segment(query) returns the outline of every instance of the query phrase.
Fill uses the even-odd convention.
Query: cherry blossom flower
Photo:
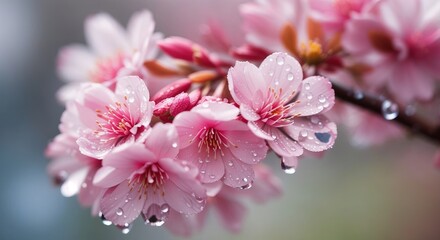
[[[198,174],[198,169],[184,160],[177,160],[179,149],[177,131],[173,125],[158,123],[153,128],[144,144],[138,143],[118,147],[103,159],[103,167],[96,173],[93,183],[107,189],[101,201],[101,210],[104,217],[116,225],[123,226],[132,222],[141,214],[148,224],[159,226],[166,220],[170,208],[182,214],[194,214],[202,211],[206,201],[206,191],[197,178]]]
[[[434,95],[435,80],[440,73],[440,36],[439,32],[440,24],[437,17],[439,13],[439,2],[432,2],[420,0],[409,1],[404,4],[397,0],[385,0],[379,2],[369,10],[356,16],[348,23],[346,32],[343,38],[343,47],[359,62],[370,65],[371,70],[365,77],[366,83],[374,89],[380,89],[385,87],[394,98],[401,103],[406,104],[413,100],[430,100]]]
[[[138,77],[132,76],[130,77],[121,77],[117,78],[116,88],[115,93],[100,84],[89,84],[85,86],[75,100],[76,106],[78,109],[78,116],[83,126],[81,130],[80,136],[77,141],[81,152],[86,155],[94,158],[101,159],[116,146],[123,144],[130,144],[137,140],[142,139],[143,135],[148,128],[151,120],[154,102],[149,101],[149,92],[144,82]]]
[[[173,122],[178,131],[181,148],[179,155],[182,159],[189,159],[199,168],[201,175],[201,181],[204,183],[212,183],[221,180],[227,185],[234,187],[246,188],[250,187],[254,178],[254,173],[252,165],[256,164],[266,157],[267,147],[262,140],[256,137],[248,128],[246,124],[237,119],[240,110],[230,103],[206,101],[192,109],[191,111],[183,112],[176,116]]]
[[[334,105],[334,92],[331,87],[331,83],[324,77],[313,76],[303,80],[303,75],[301,67],[295,59],[285,53],[273,53],[264,60],[259,68],[247,62],[237,62],[235,66],[229,70],[228,77],[229,89],[235,102],[240,105],[240,113],[248,122],[248,126],[256,136],[266,140],[270,147],[278,154],[284,157],[285,162],[291,162],[296,164],[295,157],[302,155],[304,148],[313,152],[319,152],[332,147],[336,137],[336,125],[321,114],[327,111]]]
[[[85,23],[85,33],[87,42],[89,46],[85,46],[80,44],[75,44],[65,47],[60,51],[57,62],[60,77],[68,83],[59,91],[58,96],[60,100],[66,101],[74,98],[79,88],[80,83],[87,82],[92,82],[104,84],[110,87],[114,82],[115,78],[119,76],[137,75],[145,79],[147,74],[146,70],[142,67],[145,60],[155,58],[157,51],[156,42],[161,38],[160,34],[153,34],[155,24],[149,11],[143,10],[133,15],[129,22],[126,30],[109,15],[105,13],[96,14],[88,18]]]
[[[375,0],[310,0],[309,2],[311,10],[311,15],[317,20],[322,23],[327,31],[343,31],[345,26],[346,22],[349,21],[354,13],[358,13],[367,8]]]
[[[92,184],[92,180],[96,172],[101,166],[101,161],[84,155],[80,153],[78,145],[75,143],[78,137],[80,124],[78,121],[78,113],[74,103],[69,103],[66,110],[63,114],[61,120],[60,129],[61,133],[55,137],[53,141],[48,146],[45,154],[51,161],[48,166],[48,172],[57,184],[61,184],[61,192],[63,196],[70,197],[78,194],[78,200],[84,207],[92,206],[92,214],[97,216],[98,212],[99,200],[103,193],[103,189],[97,187]]]

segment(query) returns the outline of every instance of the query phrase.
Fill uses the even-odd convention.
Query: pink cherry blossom
[[[343,30],[347,21],[350,20],[353,14],[361,12],[361,11],[369,6],[375,0],[310,0],[309,2],[311,10],[311,15],[316,19],[322,23],[326,30],[339,31]]]
[[[114,79],[118,76],[137,75],[145,79],[147,73],[142,67],[145,60],[154,58],[157,52],[156,43],[160,38],[160,34],[153,34],[155,24],[149,11],[143,10],[133,15],[129,22],[126,30],[109,15],[105,13],[96,14],[88,18],[85,23],[85,33],[87,42],[89,46],[85,46],[80,44],[74,44],[63,48],[60,52],[58,58],[58,70],[60,77],[69,83],[61,89],[58,96],[63,102],[74,98],[79,88],[79,84],[83,82],[89,82],[102,83],[108,85],[114,84]]]
[[[247,62],[237,62],[235,66],[229,70],[228,77],[229,89],[235,102],[240,105],[240,113],[248,122],[249,127],[255,135],[265,140],[274,151],[285,158],[292,158],[302,155],[304,148],[313,152],[323,151],[333,146],[336,136],[336,125],[321,114],[330,109],[334,103],[334,92],[331,87],[331,83],[324,77],[313,76],[303,80],[303,75],[301,67],[295,59],[285,53],[273,53],[264,60],[259,68]],[[285,162],[295,162],[295,159],[285,159]]]
[[[103,193],[103,189],[97,187],[92,184],[92,180],[96,172],[101,166],[101,161],[97,159],[91,158],[80,153],[78,145],[76,143],[78,136],[80,124],[78,120],[78,113],[74,103],[68,103],[66,110],[63,114],[61,120],[60,129],[61,133],[49,144],[46,150],[46,156],[51,159],[48,169],[49,174],[54,178],[55,183],[60,183],[62,196],[70,197],[78,194],[78,201],[84,206],[92,206],[92,214],[97,215],[98,213],[97,208],[99,204],[99,200]]]
[[[176,116],[173,122],[179,133],[179,141],[181,145],[181,150],[178,156],[184,159],[190,159],[200,170],[202,183],[212,183],[221,180],[227,185],[234,187],[248,188],[254,179],[254,173],[252,165],[256,164],[266,157],[267,147],[262,140],[256,137],[248,128],[245,123],[237,120],[239,109],[229,103],[205,101],[188,112],[183,112]]]
[[[142,139],[142,135],[149,128],[149,124],[151,120],[154,103],[149,100],[149,92],[144,82],[138,77],[133,76],[131,77],[121,77],[117,78],[116,88],[115,92],[110,91],[109,89],[99,84],[89,84],[85,86],[75,100],[76,106],[78,109],[78,116],[83,126],[81,130],[80,136],[77,141],[81,152],[86,155],[95,158],[101,159],[116,146],[126,143],[129,144],[139,139]]]
[[[173,125],[159,123],[153,127],[144,144],[136,143],[119,147],[113,151],[103,159],[103,167],[97,172],[93,181],[96,185],[108,189],[101,200],[101,210],[104,217],[116,225],[123,226],[132,223],[141,213],[147,223],[158,226],[164,223],[170,208],[182,214],[194,214],[202,211],[206,200],[206,191],[198,180],[198,169],[188,162],[176,159],[179,149],[177,131]]]
[[[244,24],[244,30],[246,34],[246,40],[254,46],[269,50],[272,52],[279,51],[284,51],[285,49],[280,39],[280,32],[283,26],[287,23],[294,23],[297,28],[297,32],[303,32],[307,11],[306,2],[302,0],[259,0],[250,3],[246,3],[240,6],[240,12],[243,18]]]
[[[397,101],[406,104],[413,100],[430,100],[434,95],[435,80],[440,73],[440,36],[439,32],[440,24],[438,18],[440,6],[438,2],[419,0],[408,1],[403,4],[398,0],[385,0],[379,2],[368,11],[361,13],[348,23],[346,32],[343,38],[343,46],[357,61],[371,66],[371,70],[365,77],[367,84],[376,89],[386,88]]]

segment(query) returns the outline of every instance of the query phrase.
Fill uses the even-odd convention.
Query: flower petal
[[[272,88],[277,92],[281,91],[280,99],[290,99],[295,96],[298,92],[303,76],[302,68],[298,61],[294,58],[285,53],[278,52],[270,55],[263,61],[260,67],[261,72],[265,80],[266,89]]]
[[[138,217],[143,208],[145,202],[145,198],[143,196],[144,192],[136,190],[141,186],[131,186],[128,181],[125,181],[120,184],[114,188],[109,189],[104,195],[100,202],[101,210],[103,215],[106,219],[111,221],[115,225],[123,226],[132,222]]]
[[[111,167],[107,166],[103,166],[97,171],[93,180],[93,184],[99,187],[107,188],[112,187],[118,184],[119,184],[130,177],[130,175],[134,172],[130,169],[118,169]]]
[[[234,157],[230,151],[224,151],[224,156],[222,156],[223,161],[226,163],[225,168],[225,175],[223,179],[224,183],[229,186],[234,187],[245,188],[250,187],[254,179],[254,172],[252,166],[241,161]]]
[[[178,138],[178,134],[176,129],[174,125],[158,123],[153,128],[146,140],[145,145],[150,150],[155,153],[155,154],[158,159],[165,158],[175,158],[179,151]]]
[[[63,80],[70,82],[82,82],[86,81],[90,79],[90,73],[95,65],[96,58],[85,46],[77,44],[73,45],[70,45],[61,49],[58,55],[57,60],[57,67],[58,73]]]
[[[303,154],[303,148],[298,143],[298,142],[288,137],[277,128],[268,127],[266,129],[271,135],[275,137],[273,141],[267,141],[271,149],[279,155],[286,157],[299,156]]]
[[[307,78],[302,82],[302,86],[301,91],[290,113],[293,115],[306,116],[314,115],[314,114],[326,112],[327,110],[331,109],[334,104],[335,99],[334,92],[330,82],[327,78],[316,76],[311,77]]]
[[[236,119],[239,113],[239,109],[233,105],[228,103],[220,102],[211,102],[207,101],[200,104],[198,105],[191,110],[193,112],[199,113],[201,115],[205,118],[216,121],[227,121],[231,120]]]
[[[125,35],[125,31],[120,24],[113,19],[109,14],[104,13],[100,13],[90,17],[86,20],[85,25],[85,35],[88,43],[95,52],[99,55],[103,57],[111,56],[119,52],[124,52],[130,49],[128,40]]]
[[[319,152],[328,149],[332,147],[335,141],[337,135],[337,131],[336,126],[333,122],[329,121],[325,116],[321,115],[316,115],[310,117],[296,118],[294,124],[283,128],[288,135],[292,138],[298,141],[299,144],[306,149],[312,152]]]
[[[192,144],[198,133],[200,129],[202,129],[204,125],[204,118],[200,114],[192,112],[182,112],[176,116],[173,122],[174,126],[176,126],[178,132],[179,140],[179,144],[180,148],[185,148]]]

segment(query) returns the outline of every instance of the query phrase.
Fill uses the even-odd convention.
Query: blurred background
[[[124,235],[117,229],[103,225],[99,219],[90,217],[89,209],[81,208],[75,198],[64,198],[46,174],[47,159],[43,155],[46,145],[58,132],[57,126],[63,109],[55,100],[55,92],[62,84],[57,78],[55,71],[55,57],[61,46],[76,42],[84,43],[83,22],[86,17],[97,12],[108,12],[125,25],[132,13],[140,9],[147,8],[153,12],[157,24],[156,29],[167,36],[176,35],[198,40],[199,24],[212,18],[217,19],[231,32],[240,28],[240,19],[236,6],[244,0],[186,0],[75,0],[2,0],[0,6],[0,131],[0,183],[2,194],[0,200],[0,239],[177,239],[164,229],[149,227],[137,222],[130,234]],[[265,160],[281,179],[284,186],[284,195],[280,198],[263,205],[248,204],[249,212],[241,233],[237,235],[231,234],[222,228],[218,220],[212,217],[204,230],[192,239],[401,239],[440,239],[440,172],[433,167],[432,158],[435,147],[417,138],[398,141],[383,146],[367,149],[358,149],[350,145],[345,130],[341,128],[338,140],[334,148],[322,159],[304,159],[295,175],[285,175],[279,168],[279,160],[271,158]],[[232,36],[238,40],[242,36]]]

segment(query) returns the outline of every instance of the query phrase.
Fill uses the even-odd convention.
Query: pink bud
[[[188,110],[190,106],[190,99],[187,93],[182,93],[173,98],[175,99],[173,101],[171,104],[169,109],[170,115],[174,117],[181,112]]]
[[[195,104],[196,106],[201,97],[201,91],[200,89],[196,89],[194,90],[190,93],[189,92],[190,108],[191,108],[195,106]]]
[[[158,103],[167,98],[173,97],[180,93],[187,91],[190,88],[191,84],[191,80],[185,78],[174,82],[168,85],[163,88],[153,96],[152,100],[156,103]]]
[[[264,60],[270,53],[263,49],[258,47],[247,44],[240,47],[239,47],[232,52],[233,57],[234,57],[241,60],[260,61]]]
[[[211,59],[207,50],[199,45],[194,43],[188,39],[177,37],[169,37],[159,42],[159,46],[161,50],[171,57],[183,60],[197,64],[201,66],[210,67],[215,67],[215,65]]]
[[[170,106],[173,101],[173,98],[167,98],[158,103],[154,106],[153,114],[156,116],[160,117],[166,115],[168,115],[168,113]]]

